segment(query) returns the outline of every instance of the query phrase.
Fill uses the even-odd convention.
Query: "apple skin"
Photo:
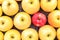
[[[17,2],[14,0],[4,0],[2,4],[2,9],[5,14],[9,16],[13,16],[14,15],[19,11],[19,7]]]
[[[32,22],[35,26],[39,27],[45,25],[47,20],[45,15],[42,13],[39,12],[35,13],[32,17]]]
[[[20,0],[15,0],[18,1],[22,1]]]
[[[15,29],[10,29],[12,30],[7,31],[4,36],[4,40],[20,40],[21,38],[20,32]]]
[[[48,25],[46,25],[42,26],[39,30],[39,38],[42,40],[54,40],[56,36],[56,31],[52,26]]]
[[[0,4],[2,4],[4,0],[0,0]]]
[[[23,40],[38,40],[38,34],[36,30],[32,28],[29,28],[27,29],[22,32],[22,37],[21,35],[22,39]]]
[[[45,0],[41,0],[41,7],[44,11],[49,12],[53,11],[57,6],[57,0],[49,0],[51,1]]]
[[[59,28],[60,26],[60,10],[55,10],[51,12],[48,16],[48,23],[52,26],[56,28]]]
[[[58,2],[56,3],[58,3],[57,7],[60,11],[60,0],[58,0]]]
[[[2,12],[2,7],[0,5],[0,15],[1,17],[3,13]]]
[[[40,3],[39,0],[22,0],[22,6],[23,10],[29,14],[31,14],[31,15],[39,11],[40,7]]]
[[[21,30],[28,29],[26,28],[30,27],[31,23],[31,19],[30,15],[24,12],[19,12],[14,18],[14,24],[17,29]]]
[[[6,32],[6,31],[10,30],[13,26],[13,22],[11,18],[7,16],[1,16],[0,19],[0,31]]]
[[[57,39],[60,40],[60,28],[58,28],[57,31]]]
[[[0,30],[0,40],[4,40],[4,36],[2,32]]]

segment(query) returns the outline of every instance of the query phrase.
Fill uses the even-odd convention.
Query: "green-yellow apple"
[[[31,19],[30,15],[24,12],[19,12],[14,18],[14,24],[17,29],[22,30],[26,29],[26,28],[30,27],[31,23]]]
[[[0,40],[3,40],[4,38],[4,36],[2,32],[0,30]]]
[[[2,16],[2,7],[0,5],[0,16]]]
[[[48,16],[48,23],[52,26],[56,28],[59,28],[60,26],[60,10],[55,10],[51,12]]]
[[[19,9],[19,7],[16,1],[14,0],[4,0],[2,4],[2,9],[5,14],[11,16],[15,15],[18,11]]]
[[[39,12],[40,6],[39,0],[22,0],[22,6],[23,10],[29,14],[33,14],[37,12],[38,10]]]
[[[36,30],[31,28],[29,28],[27,29],[22,32],[22,37],[21,35],[22,39],[23,40],[38,40],[38,34]]]
[[[20,34],[20,32],[14,29],[10,29],[12,30],[7,31],[4,36],[4,40],[20,40],[21,39]]]
[[[44,25],[46,26],[42,26],[39,30],[39,38],[42,40],[54,40],[56,36],[56,31],[53,27],[49,25]]]
[[[41,0],[41,7],[44,11],[49,12],[53,11],[57,6],[57,0]]]
[[[57,7],[60,11],[60,0],[58,0],[58,2],[56,3],[58,3]]]
[[[11,18],[7,16],[1,16],[0,19],[0,31],[4,31],[3,32],[10,30],[13,26],[13,22]]]

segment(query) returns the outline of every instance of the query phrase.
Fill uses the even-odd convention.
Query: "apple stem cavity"
[[[32,36],[29,36],[29,38],[32,38]]]
[[[5,22],[2,22],[2,26],[4,23]]]
[[[50,35],[51,34],[46,35],[49,37]]]
[[[34,2],[29,2],[32,4]]]
[[[8,3],[8,7],[9,6],[12,4]]]
[[[32,0],[30,2],[31,5],[33,3]]]
[[[24,19],[21,19],[21,21],[24,21]]]
[[[15,36],[11,36],[12,40],[14,37]]]
[[[49,3],[51,0],[48,0]]]
[[[57,18],[58,20],[60,19],[58,18]]]
[[[59,20],[59,18],[60,20],[59,15],[57,19]]]
[[[40,18],[37,19],[40,20]]]

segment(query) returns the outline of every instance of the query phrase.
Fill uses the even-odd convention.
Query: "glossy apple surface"
[[[1,16],[0,19],[0,31],[4,31],[3,32],[10,30],[13,26],[13,22],[11,18],[7,16]]]
[[[38,12],[40,8],[40,4],[39,0],[22,0],[22,6],[23,10],[29,14],[33,14],[37,12],[37,10]]]
[[[15,0],[18,1],[22,1],[20,0]]]
[[[2,32],[0,30],[0,40],[4,40],[4,36]]]
[[[48,25],[45,25],[39,29],[39,38],[42,40],[54,40],[56,36],[56,31],[52,26]]]
[[[58,28],[57,31],[57,39],[60,40],[60,28]]]
[[[4,13],[9,16],[13,16],[14,15],[18,12],[19,8],[18,3],[14,0],[4,0],[2,4],[2,8]]]
[[[57,6],[57,0],[41,0],[41,7],[44,11],[49,12],[53,11]]]
[[[1,17],[3,13],[2,12],[2,7],[0,5],[0,15]]]
[[[4,0],[0,0],[0,4],[2,4]]]
[[[55,10],[51,12],[48,16],[48,23],[52,26],[56,28],[59,28],[60,26],[60,10]]]
[[[20,32],[15,29],[12,29],[10,30],[5,33],[4,40],[20,40],[21,39]]]
[[[39,13],[35,13],[32,17],[32,22],[35,26],[39,27],[45,25],[47,20],[45,15],[43,13],[37,12]]]
[[[17,29],[22,30],[26,29],[26,28],[30,27],[31,23],[31,18],[29,14],[24,12],[19,12],[14,18],[14,24]]]
[[[36,30],[32,28],[29,28],[25,30],[22,32],[22,40],[38,40],[38,34]]]
[[[58,2],[56,3],[58,3],[57,7],[60,11],[60,0],[58,0]]]

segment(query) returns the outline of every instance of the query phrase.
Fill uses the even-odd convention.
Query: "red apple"
[[[46,16],[42,13],[39,12],[35,14],[32,16],[32,22],[35,26],[39,27],[45,25],[47,20],[46,21]]]

